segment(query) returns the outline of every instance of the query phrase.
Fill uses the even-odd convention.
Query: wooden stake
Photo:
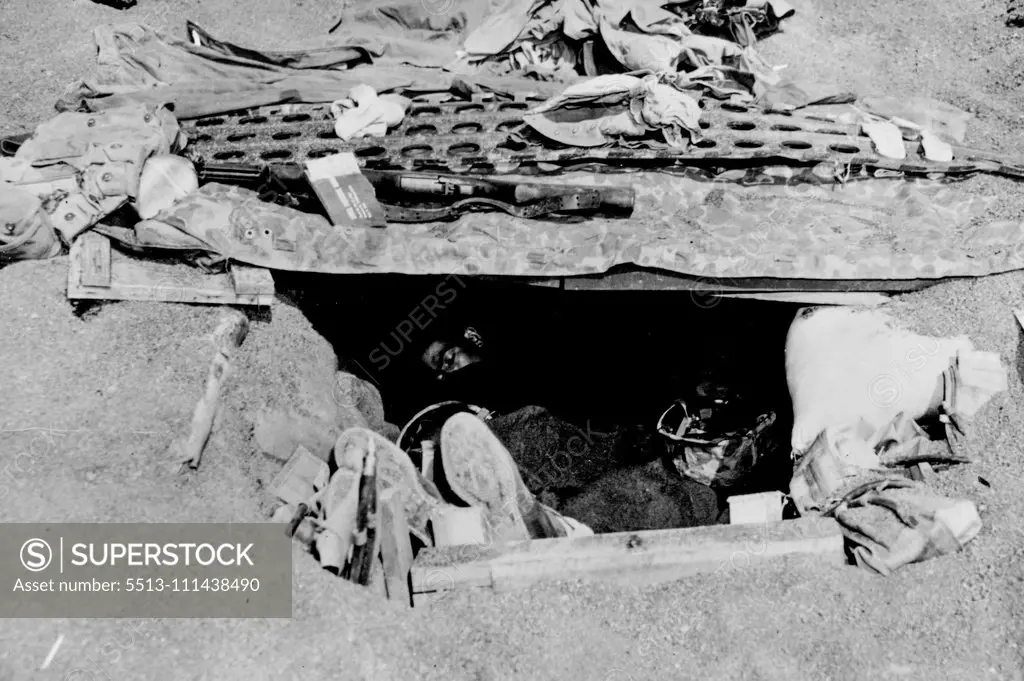
[[[199,467],[203,451],[211,432],[218,405],[220,395],[231,368],[231,359],[246,337],[249,329],[248,319],[242,314],[236,312],[224,316],[214,333],[215,343],[218,350],[211,364],[204,393],[196,404],[190,428],[180,445],[181,452],[184,456],[184,465],[194,470]]]
[[[410,573],[413,561],[413,554],[409,530],[405,516],[403,496],[400,489],[393,488],[383,492],[381,496],[381,522],[380,531],[384,578],[389,599],[411,606]]]

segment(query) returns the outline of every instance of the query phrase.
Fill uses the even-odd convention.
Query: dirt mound
[[[326,458],[342,422],[341,407],[332,395],[336,360],[331,346],[314,332],[298,309],[282,299],[269,313],[256,314],[225,388],[221,408],[198,475],[178,477],[168,444],[187,429],[195,403],[201,394],[215,349],[211,335],[225,309],[201,306],[123,302],[101,303],[78,315],[63,294],[68,260],[17,264],[0,271],[0,318],[4,319],[0,379],[6,393],[0,419],[3,448],[9,452],[5,516],[8,521],[50,520],[167,522],[171,521],[258,520],[261,516],[262,488],[300,442]]]
[[[0,417],[0,515],[4,522],[266,522],[271,501],[265,489],[298,441],[325,457],[350,416],[343,399],[336,399],[334,351],[290,302],[280,297],[270,313],[252,315],[249,334],[237,355],[200,469],[192,475],[178,475],[178,463],[167,446],[186,429],[203,388],[215,349],[210,337],[225,307],[107,301],[79,314],[65,296],[67,258],[49,261],[17,264],[0,270],[0,381],[3,388]],[[267,678],[269,668],[286,675],[292,657],[281,654],[275,666],[253,655],[254,648],[236,656],[238,645],[264,635],[263,649],[272,651],[286,622],[222,620],[141,620],[134,631],[118,620],[22,620],[28,623],[0,631],[0,641],[33,641],[13,656],[0,656],[0,679],[35,678],[35,670],[58,634],[67,638],[51,669],[54,678],[150,677],[153,669],[176,667],[182,675],[200,677],[212,673],[218,658],[227,668],[248,678]],[[361,622],[388,607],[366,591],[330,576],[295,546],[294,617],[307,622],[290,630],[297,639],[322,631],[333,638],[332,649],[348,658],[374,659],[352,633],[367,627]]]

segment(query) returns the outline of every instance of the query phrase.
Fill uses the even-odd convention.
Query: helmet
[[[755,466],[773,446],[776,417],[772,410],[762,414],[740,397],[727,395],[727,391],[703,389],[702,385],[691,398],[676,400],[660,417],[656,428],[665,443],[667,458],[680,475],[717,489],[736,488],[746,483]]]

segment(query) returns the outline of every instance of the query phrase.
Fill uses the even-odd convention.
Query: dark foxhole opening
[[[729,523],[727,497],[772,490],[786,491],[792,472],[789,447],[792,415],[784,368],[784,340],[798,305],[726,298],[683,291],[578,292],[453,274],[443,277],[388,275],[319,276],[291,274],[278,281],[337,350],[340,368],[373,383],[382,394],[388,422],[407,430],[402,446],[420,467],[422,439],[440,444],[440,427],[449,415],[470,405],[492,411],[488,427],[508,449],[530,493],[541,502],[601,533]],[[439,491],[455,504],[441,461],[435,454],[434,477]],[[425,408],[447,401],[459,403],[415,419]],[[749,449],[751,440],[757,453],[731,459],[725,452]],[[469,365],[446,373],[445,369],[468,360]],[[690,429],[680,428],[689,417]]]

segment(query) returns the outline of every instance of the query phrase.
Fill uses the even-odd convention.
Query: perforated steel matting
[[[812,163],[826,162],[896,171],[910,175],[988,173],[1024,177],[1024,160],[1002,158],[999,154],[955,147],[953,163],[925,161],[918,140],[905,140],[907,160],[896,160],[877,155],[870,139],[860,133],[860,127],[795,115],[769,114],[708,99],[701,100],[703,112],[700,123],[706,138],[684,150],[665,148],[584,148],[560,146],[541,137],[524,125],[522,115],[542,99],[518,101],[468,101],[412,104],[402,124],[385,136],[343,142],[334,134],[332,114],[326,105],[288,105],[181,122],[190,139],[189,154],[206,161],[259,164],[296,163],[341,152],[353,152],[366,168],[445,171],[459,173],[504,174],[523,171],[537,164],[573,165],[596,162],[620,166],[644,164],[713,165],[717,162]]]

